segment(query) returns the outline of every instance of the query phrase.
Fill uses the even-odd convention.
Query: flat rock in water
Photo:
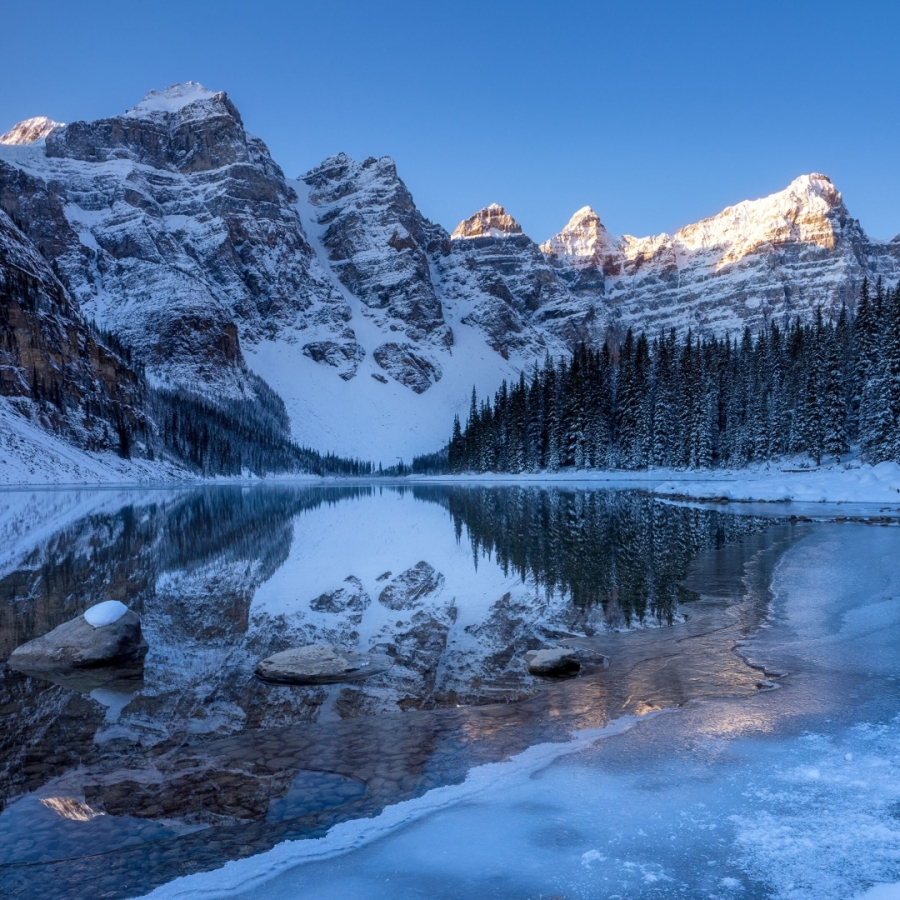
[[[581,667],[577,652],[569,648],[560,647],[530,651],[524,655],[531,674],[556,677],[576,674]]]
[[[323,644],[311,644],[277,653],[259,662],[256,667],[256,675],[266,681],[294,684],[323,684],[362,679],[387,671],[393,663],[387,656],[360,653]]]
[[[10,667],[21,670],[50,670],[60,671],[101,666],[142,659],[148,651],[148,644],[142,635],[140,617],[133,611],[127,610],[111,623],[97,627],[90,624],[83,615],[61,625],[49,633],[24,644],[14,650],[8,661]]]

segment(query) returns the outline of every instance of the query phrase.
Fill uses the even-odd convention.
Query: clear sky
[[[356,157],[391,155],[424,214],[448,228],[490,201],[503,204],[533,238],[542,240],[559,230],[578,207],[591,204],[613,233],[649,234],[674,230],[733,203],[779,190],[800,174],[817,171],[831,176],[852,213],[872,237],[892,238],[900,229],[900,2],[779,0],[696,2],[541,2],[496,0],[267,2],[18,0],[0,0],[0,131],[34,114],[68,121],[113,115],[137,103],[149,89],[191,79],[230,94],[249,130],[263,138],[288,176],[296,176],[339,150]]]

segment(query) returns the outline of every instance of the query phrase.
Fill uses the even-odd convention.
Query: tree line
[[[455,417],[450,442],[438,452],[414,459],[412,470],[421,474],[499,471],[515,473],[590,468],[640,469],[649,466],[690,468],[743,465],[788,456],[804,456],[819,464],[824,457],[844,458],[856,444],[865,459],[875,462],[900,458],[900,288],[886,289],[880,279],[873,291],[865,279],[853,319],[844,308],[836,320],[826,321],[819,310],[813,322],[770,323],[754,336],[748,328],[738,337],[696,337],[690,330],[682,337],[673,330],[651,338],[630,329],[619,346],[578,347],[570,358],[550,359],[511,385],[504,382],[492,400],[479,402],[474,390],[465,426]]]
[[[289,418],[281,398],[261,377],[250,375],[255,396],[239,399],[212,399],[186,391],[157,389],[151,393],[152,413],[164,450],[204,476],[278,472],[300,472],[318,475],[369,476],[373,474],[372,462],[322,453],[297,444],[291,439]]]

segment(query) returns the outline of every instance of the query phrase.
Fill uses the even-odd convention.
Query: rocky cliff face
[[[87,449],[112,450],[130,454],[136,441],[147,436],[148,425],[144,409],[144,391],[137,375],[123,359],[97,339],[77,311],[67,293],[43,257],[4,212],[0,211],[0,398],[5,398],[25,417]]]
[[[320,273],[295,209],[296,197],[261,141],[245,132],[238,112],[226,95],[189,84],[150,94],[142,103],[120,116],[94,122],[75,122],[27,145],[0,147],[0,206],[17,221],[54,264],[83,310],[129,345],[157,379],[237,397],[248,389],[240,344],[287,332],[295,333],[318,322],[342,323],[348,315],[345,305]]]
[[[523,234],[520,224],[498,204],[492,203],[467,219],[461,222],[454,230],[451,236],[454,239],[464,239],[484,237],[490,237],[501,238]]]
[[[614,322],[638,328],[688,328],[719,334],[748,326],[754,329],[767,320],[810,315],[819,307],[835,316],[844,302],[852,307],[864,276],[895,279],[900,273],[896,248],[869,240],[856,220],[851,218],[838,191],[826,176],[817,174],[799,177],[783,191],[757,201],[744,201],[714,217],[669,234],[646,238],[612,237],[589,207],[578,211],[563,231],[543,244],[542,249],[560,268],[560,273],[578,295],[603,295]]]
[[[575,296],[534,242],[524,234],[518,222],[497,204],[491,204],[463,222],[453,231],[449,252],[436,261],[445,298],[463,313],[461,321],[481,331],[491,348],[505,357],[516,356],[535,357],[549,351],[560,352],[580,341],[601,341],[606,338],[607,314],[591,298]]]

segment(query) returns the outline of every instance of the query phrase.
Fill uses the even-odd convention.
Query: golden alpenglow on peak
[[[540,249],[547,255],[554,258],[564,258],[573,266],[577,268],[592,267],[605,270],[610,269],[606,274],[613,274],[617,269],[616,263],[621,255],[617,239],[611,236],[594,210],[589,206],[584,206],[576,212],[562,231],[542,244]]]
[[[57,122],[47,117],[41,116],[21,121],[0,137],[0,144],[11,145],[20,145],[33,143],[44,138],[54,129],[64,127],[63,123]]]
[[[451,235],[451,239],[465,239],[483,237],[505,237],[523,234],[520,224],[506,212],[504,208],[496,203],[492,203],[459,224]]]

